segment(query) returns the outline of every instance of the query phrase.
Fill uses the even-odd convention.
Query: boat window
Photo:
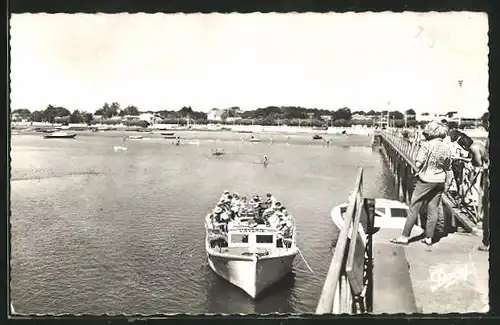
[[[407,211],[406,209],[398,208],[392,208],[391,211],[391,216],[393,217],[406,218],[407,216]]]
[[[257,235],[256,242],[259,243],[273,243],[273,235]]]
[[[234,234],[232,235],[231,236],[231,242],[234,243],[248,243],[248,235],[238,234]]]
[[[386,210],[385,208],[381,208],[379,207],[374,210],[377,212],[385,215],[386,214]]]
[[[347,209],[347,207],[341,207],[340,210],[341,215],[342,214],[346,213]]]

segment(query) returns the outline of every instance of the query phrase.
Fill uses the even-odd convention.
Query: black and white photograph
[[[11,316],[48,315],[127,315],[342,314],[485,313],[489,311],[489,123],[488,14],[479,12],[386,12],[356,13],[116,13],[21,13],[10,16],[10,243],[9,300]]]

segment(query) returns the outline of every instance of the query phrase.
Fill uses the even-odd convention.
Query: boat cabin
[[[408,206],[404,203],[395,200],[381,199],[375,199],[375,217],[374,228],[388,228],[403,229],[405,223],[408,216],[409,210]],[[340,211],[343,215],[347,210],[347,205],[342,206]]]
[[[407,205],[403,203],[397,201],[382,199],[376,199],[375,208],[375,213],[376,217],[389,218],[407,218],[409,209]],[[341,214],[347,213],[347,205],[341,207]]]
[[[292,245],[292,238],[283,238],[283,234],[276,228],[260,224],[253,227],[240,224],[234,224],[231,222],[228,226],[228,247],[239,247],[244,248],[248,247],[259,248],[290,248]]]

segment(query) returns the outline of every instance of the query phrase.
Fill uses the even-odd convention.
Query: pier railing
[[[381,137],[382,146],[385,148],[389,160],[389,164],[395,174],[397,186],[400,198],[409,203],[413,189],[413,182],[414,176],[417,171],[415,164],[415,158],[421,146],[419,139],[407,139],[387,131],[378,131],[375,136]],[[483,172],[466,165],[464,169],[463,182],[460,186],[464,190],[453,195],[446,193],[443,197],[443,203],[447,206],[449,210],[453,210],[452,214],[470,232],[477,222],[482,220],[485,209],[489,209],[488,201],[483,203],[483,192],[479,183]]]
[[[328,272],[316,310],[317,314],[331,313],[336,314],[345,313],[352,314],[370,312],[372,304],[372,250],[371,235],[374,211],[374,200],[363,198],[363,168],[359,169],[353,192],[349,196],[347,211],[344,215],[344,221],[337,242]],[[367,221],[366,232],[360,224],[362,213],[366,213]]]

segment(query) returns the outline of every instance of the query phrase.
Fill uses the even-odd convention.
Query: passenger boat
[[[113,148],[115,152],[123,151],[127,151],[127,147],[125,146],[114,146]]]
[[[296,229],[293,217],[287,216],[286,229],[281,228],[283,219],[277,226],[275,222],[266,224],[259,224],[255,222],[255,216],[250,213],[230,219],[226,222],[216,222],[212,212],[205,217],[206,239],[206,250],[209,266],[215,273],[247,293],[250,297],[255,298],[267,288],[280,280],[292,270],[295,256],[299,253],[299,249],[296,245]]]
[[[409,212],[409,208],[406,204],[396,200],[392,200],[381,198],[375,198],[375,213],[374,228],[403,229]],[[347,203],[336,205],[331,211],[331,216],[332,220],[339,230],[341,229],[344,221],[344,214],[346,213],[348,205]],[[358,227],[358,234],[362,235],[362,238],[367,238],[363,235],[365,234],[363,227]],[[349,236],[350,238],[350,231]]]
[[[43,138],[47,139],[56,138],[74,138],[76,137],[76,133],[69,133],[62,131],[54,131],[56,132],[48,133],[43,135]]]

